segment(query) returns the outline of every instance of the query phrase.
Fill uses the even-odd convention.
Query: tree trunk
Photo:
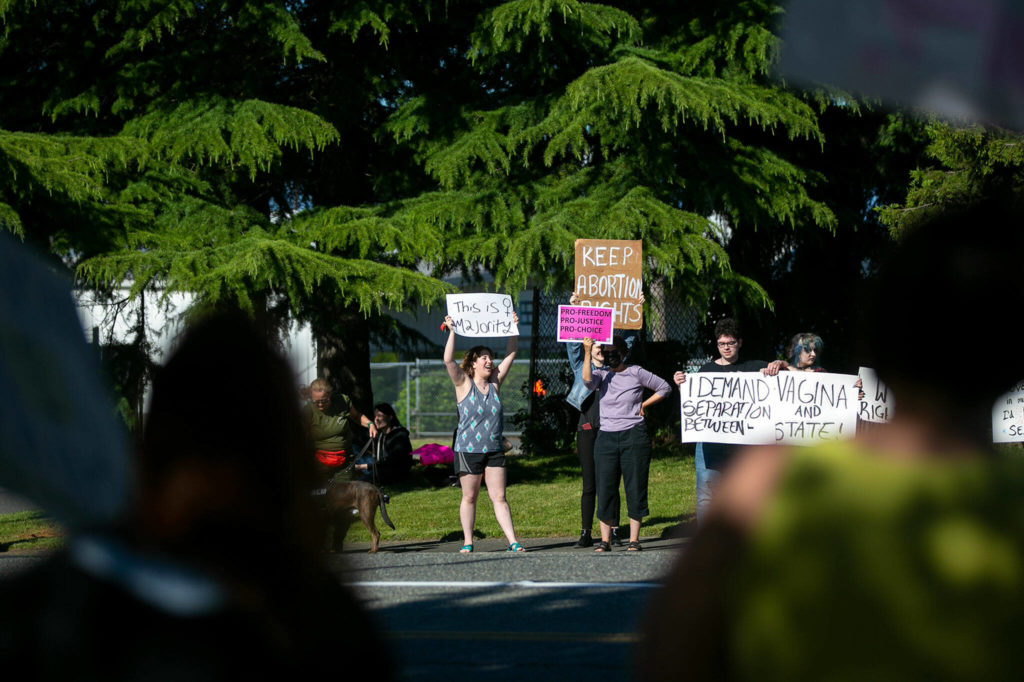
[[[357,410],[372,418],[373,396],[370,372],[369,330],[364,317],[355,307],[332,307],[319,313],[312,322],[313,333],[316,340],[318,376],[326,378],[336,390],[349,396]]]
[[[655,342],[663,342],[668,340],[667,321],[667,307],[665,281],[664,276],[654,276],[649,286],[651,315],[648,321],[648,327],[650,331],[650,341]]]

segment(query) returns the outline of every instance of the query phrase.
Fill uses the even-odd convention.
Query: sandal
[[[603,540],[596,543],[595,552],[611,552],[611,546],[609,542]]]
[[[466,544],[460,548],[459,553],[462,554],[468,554],[473,552],[474,548],[473,544]]]
[[[509,545],[506,551],[511,552],[524,552],[527,550],[518,543],[519,542],[514,542]]]
[[[635,551],[637,552],[642,550],[641,542],[637,541],[630,541],[627,547],[627,551]]]

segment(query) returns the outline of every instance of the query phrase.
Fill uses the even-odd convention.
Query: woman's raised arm
[[[453,319],[449,316],[445,316],[445,325],[449,331],[449,335],[444,350],[443,361],[453,384],[457,388],[461,386],[466,380],[467,376],[458,363],[454,360],[455,335]]]
[[[517,354],[518,340],[518,336],[510,336],[507,341],[505,358],[499,363],[496,382],[500,386],[503,382],[511,368]],[[513,318],[518,327],[518,314],[513,312]]]

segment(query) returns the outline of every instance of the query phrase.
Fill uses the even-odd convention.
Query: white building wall
[[[193,297],[189,294],[177,293],[169,295],[163,303],[156,294],[146,294],[142,300],[128,301],[127,289],[121,289],[112,301],[98,297],[89,291],[77,291],[75,295],[79,318],[87,341],[103,345],[111,343],[127,343],[134,339],[139,310],[144,303],[147,338],[154,348],[154,361],[161,365],[172,350],[183,329],[180,316],[190,305]],[[283,353],[291,365],[297,386],[308,385],[316,376],[316,350],[312,332],[308,324],[293,323],[283,343]]]

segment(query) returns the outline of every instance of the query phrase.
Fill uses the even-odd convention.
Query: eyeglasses
[[[326,405],[330,403],[330,399],[328,398],[325,398],[321,399],[311,401],[316,405],[319,406],[322,406]]]
[[[734,347],[738,345],[737,339],[732,341],[722,342],[718,342],[717,345],[720,348]]]

